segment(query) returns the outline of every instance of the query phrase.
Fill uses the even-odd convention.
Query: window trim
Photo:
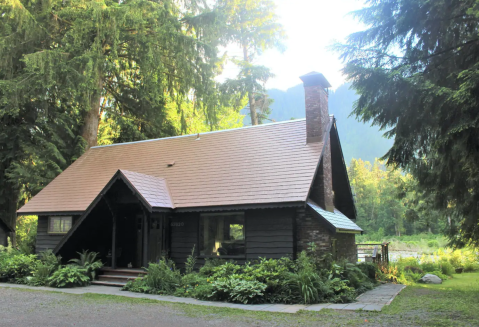
[[[223,259],[246,259],[246,250],[247,245],[246,230],[246,211],[236,211],[234,212],[228,212],[206,213],[200,213],[200,218],[198,221],[198,245],[199,243],[198,250],[198,258],[205,259],[212,259],[216,258]],[[237,215],[242,213],[244,220],[244,235],[245,253],[241,255],[226,255],[222,256],[210,255],[201,255],[200,252],[201,243],[200,230],[201,222],[202,218],[208,217]]]
[[[47,233],[50,235],[64,235],[66,234],[70,231],[73,226],[73,216],[49,216],[48,218]],[[68,231],[64,232],[51,231],[51,220],[56,218],[57,220],[58,218],[63,219],[69,218],[70,220],[70,228]]]

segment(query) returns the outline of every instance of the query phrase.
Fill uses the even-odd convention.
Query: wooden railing
[[[357,248],[358,258],[359,261],[373,262],[377,263],[388,264],[389,262],[389,241],[384,243],[380,243],[360,244],[356,244]]]

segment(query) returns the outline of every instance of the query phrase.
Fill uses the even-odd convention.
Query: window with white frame
[[[48,233],[63,234],[67,233],[71,228],[72,226],[72,217],[70,216],[51,216],[49,218]]]
[[[244,256],[245,252],[245,235],[244,230],[245,222],[244,213],[215,213],[213,214],[201,214],[200,223],[200,255],[205,256]]]

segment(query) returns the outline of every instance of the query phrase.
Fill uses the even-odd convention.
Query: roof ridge
[[[133,173],[142,175],[152,177],[157,179],[161,179],[166,181],[166,178],[164,177],[159,177],[152,175],[147,174],[134,171],[123,169],[117,169],[123,173],[124,172]]]
[[[115,146],[125,145],[132,144],[149,142],[156,141],[171,139],[184,138],[194,136],[198,134],[202,135],[234,131],[252,128],[257,128],[294,122],[303,121],[306,119],[304,118],[300,118],[298,119],[290,120],[265,124],[258,125],[246,126],[235,128],[206,132],[189,134],[185,135],[174,136],[161,138],[151,139],[121,143],[117,143],[113,144],[105,145],[90,147],[90,149],[101,148]]]

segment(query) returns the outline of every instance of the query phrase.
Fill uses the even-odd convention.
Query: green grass
[[[95,294],[73,295],[65,294],[61,295],[74,297],[75,303],[79,301],[103,303],[107,302],[126,303],[136,306],[151,306],[154,311],[158,306],[167,307],[172,314],[183,315],[195,318],[199,321],[220,320],[228,325],[244,324],[258,326],[404,326],[479,326],[479,273],[466,273],[459,274],[439,285],[417,285],[409,286],[399,294],[390,306],[385,306],[381,312],[371,312],[359,311],[353,312],[345,311],[323,310],[319,312],[301,311],[295,314],[248,311],[233,309],[163,302],[154,300]]]

